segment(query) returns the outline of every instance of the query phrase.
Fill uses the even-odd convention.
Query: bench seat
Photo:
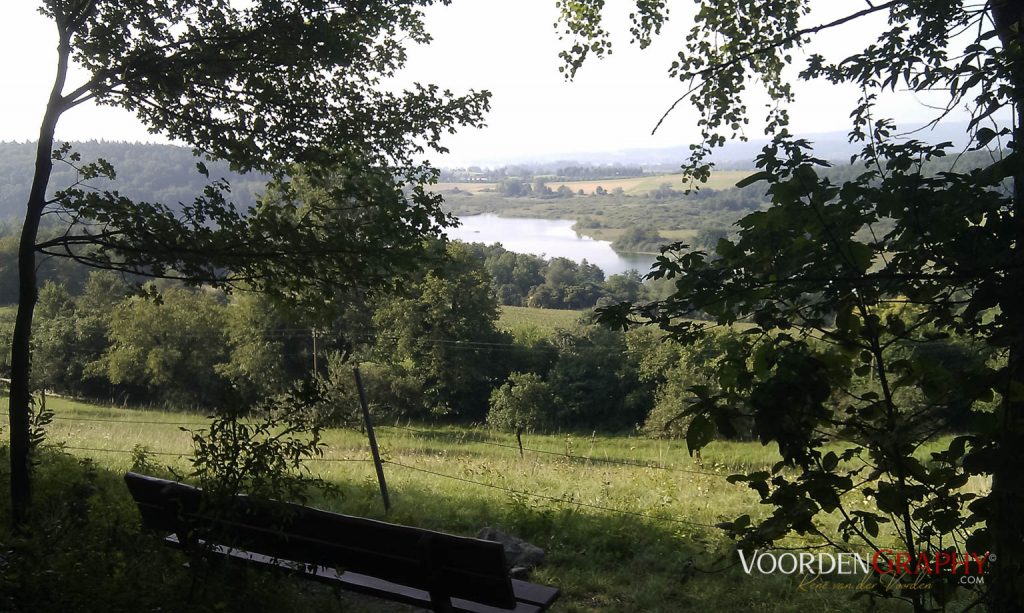
[[[558,597],[559,589],[509,578],[502,547],[499,543],[335,513],[293,504],[234,496],[227,505],[211,506],[197,487],[130,472],[124,477],[139,509],[146,527],[172,533],[164,538],[167,544],[195,553],[222,557],[248,565],[281,570],[344,589],[438,611],[489,613],[508,612],[527,613],[545,611]]]

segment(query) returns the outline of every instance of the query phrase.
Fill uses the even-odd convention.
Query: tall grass
[[[502,306],[497,327],[510,332],[517,337],[524,335],[537,335],[543,337],[551,336],[558,329],[572,328],[580,319],[583,315],[583,311],[510,306]]]
[[[324,432],[325,456],[308,464],[312,472],[339,486],[340,496],[318,497],[312,504],[323,508],[471,536],[484,526],[499,526],[546,549],[548,561],[533,573],[532,580],[558,586],[564,591],[555,611],[674,611],[713,608],[719,611],[900,610],[896,603],[872,605],[866,601],[851,601],[848,594],[799,592],[797,579],[780,576],[747,576],[728,560],[730,543],[714,525],[747,512],[756,518],[766,512],[753,492],[724,478],[733,471],[763,470],[779,459],[773,447],[741,442],[717,442],[704,449],[699,464],[680,442],[648,439],[635,436],[525,435],[522,456],[513,436],[477,429],[382,423],[376,428],[393,507],[385,514],[364,434],[353,430],[332,429]],[[168,466],[181,473],[189,468],[190,436],[180,428],[201,428],[207,420],[203,415],[99,407],[62,399],[50,399],[47,405],[57,413],[48,430],[48,443],[115,476],[138,465],[141,450],[154,471]],[[360,611],[395,610],[393,606],[371,600],[343,600],[341,606]],[[119,509],[130,508],[130,500],[117,479],[113,479],[107,493]],[[794,547],[817,543],[811,539],[792,538],[784,544]],[[300,599],[296,611],[309,604]]]

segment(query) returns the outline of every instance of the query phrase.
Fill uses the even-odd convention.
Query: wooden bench
[[[239,495],[216,511],[206,503],[200,489],[181,483],[128,472],[124,478],[140,510],[144,527],[171,533],[164,538],[167,543],[197,555],[213,555],[259,567],[274,568],[353,591],[443,612],[458,611],[488,613],[500,611],[537,612],[546,610],[559,595],[559,589],[509,578],[502,544],[340,514],[283,502],[255,500]]]

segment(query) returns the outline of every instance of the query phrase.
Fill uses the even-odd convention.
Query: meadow
[[[585,312],[565,309],[547,309],[532,307],[525,307],[502,305],[500,309],[500,315],[496,328],[510,332],[517,337],[523,335],[541,338],[550,337],[556,330],[570,328],[579,322]]]
[[[485,526],[496,526],[546,549],[547,561],[532,574],[532,581],[559,586],[564,592],[553,611],[677,611],[713,607],[719,611],[898,610],[897,604],[851,601],[849,593],[801,592],[796,577],[746,575],[728,556],[730,543],[714,525],[747,511],[756,518],[760,512],[754,494],[744,486],[729,483],[724,477],[734,471],[765,470],[778,459],[773,447],[744,442],[716,442],[703,450],[701,462],[691,458],[682,442],[642,438],[627,433],[616,436],[581,433],[525,434],[522,456],[513,437],[478,428],[391,423],[376,426],[392,503],[392,510],[385,514],[364,435],[355,430],[333,429],[324,432],[324,456],[309,463],[310,471],[338,487],[337,494],[316,496],[310,503],[321,508],[471,536]],[[106,485],[93,489],[105,498],[88,503],[113,517],[121,528],[133,525],[133,508],[119,476],[131,468],[163,475],[188,474],[191,439],[187,429],[202,429],[208,420],[201,414],[146,411],[98,406],[51,396],[46,405],[56,413],[46,432],[47,457],[42,468],[60,464],[62,480],[77,469],[103,473]],[[297,611],[316,601],[329,610],[378,611],[404,610],[379,601],[343,596],[337,601],[312,588],[288,584]],[[173,552],[157,554],[155,545],[146,554],[174,567]],[[812,540],[792,538],[783,545],[794,547],[817,544]]]

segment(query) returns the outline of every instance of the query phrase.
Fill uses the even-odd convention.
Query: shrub
[[[550,386],[537,374],[513,372],[503,385],[493,391],[490,397],[490,409],[487,416],[487,424],[493,428],[505,431],[514,432],[540,428],[550,421],[549,413],[552,402]]]

